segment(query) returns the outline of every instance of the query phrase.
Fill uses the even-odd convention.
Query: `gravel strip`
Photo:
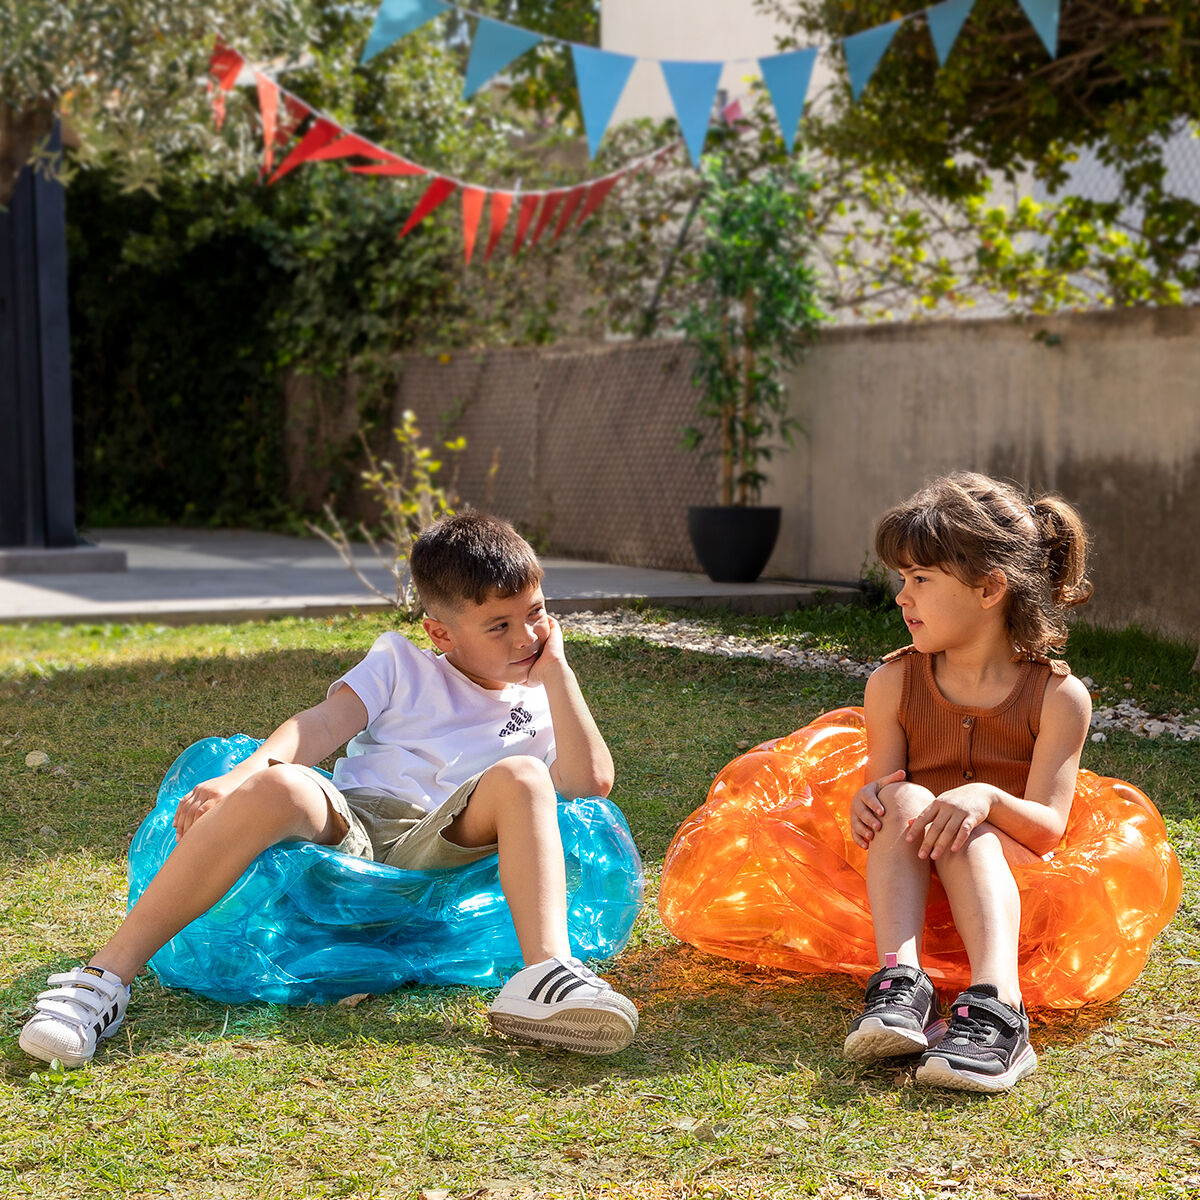
[[[803,643],[813,637],[808,633],[798,634],[798,644],[782,645],[724,634],[700,620],[650,621],[634,611],[622,609],[603,612],[580,612],[569,615],[565,623],[569,630],[599,637],[631,637],[659,645],[732,658],[755,658],[805,670],[838,671],[853,678],[866,679],[880,664],[879,660],[865,661],[821,650],[805,648]],[[1152,740],[1167,734],[1183,741],[1200,741],[1200,720],[1187,721],[1180,715],[1154,715],[1129,698],[1118,703],[1095,708],[1091,717],[1092,741],[1105,742],[1108,730],[1121,729]],[[1085,676],[1082,681],[1091,691],[1096,687],[1093,680]]]

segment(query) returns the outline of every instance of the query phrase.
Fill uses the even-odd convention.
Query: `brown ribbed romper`
[[[1017,797],[1024,796],[1047,681],[1051,675],[1069,675],[1067,663],[1023,654],[1014,659],[1022,668],[1013,689],[999,705],[989,709],[950,703],[939,690],[934,679],[931,656],[908,646],[887,655],[883,661],[903,660],[904,675],[898,719],[907,739],[907,778],[937,794],[974,780],[989,783]]]

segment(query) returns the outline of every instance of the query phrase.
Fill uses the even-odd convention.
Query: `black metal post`
[[[0,211],[0,547],[73,547],[79,543],[76,533],[68,313],[65,190],[54,174],[27,166],[21,175],[6,211]],[[56,121],[48,148],[56,161],[61,152],[61,131]]]

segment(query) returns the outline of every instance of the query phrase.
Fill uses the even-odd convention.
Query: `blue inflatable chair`
[[[164,985],[188,989],[223,1003],[266,1001],[293,1005],[331,1002],[354,993],[385,993],[408,983],[497,986],[523,965],[513,925],[499,885],[497,855],[448,871],[407,871],[341,854],[327,847],[303,843],[270,848],[258,857],[221,901],[168,942],[148,963]],[[643,902],[644,880],[641,859],[620,809],[604,798],[559,800],[559,822],[566,857],[569,931],[572,953],[583,960],[609,958],[624,948]],[[154,808],[141,824],[129,849],[131,908],[175,845],[173,816],[180,799],[202,781],[221,775],[250,755],[260,743],[244,735],[200,740],[183,752],[166,773]]]

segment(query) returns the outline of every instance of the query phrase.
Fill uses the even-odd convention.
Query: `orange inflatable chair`
[[[843,972],[864,981],[878,968],[865,883],[866,852],[853,844],[849,828],[850,799],[865,782],[866,742],[862,709],[845,707],[822,715],[793,734],[762,744],[731,762],[717,776],[704,803],[679,828],[665,858],[659,901],[663,923],[676,936],[712,954],[798,972]],[[1182,875],[1159,812],[1144,794],[1127,783],[1080,770],[1072,812],[1062,843],[1048,860],[1013,870],[1023,902],[1019,963],[1026,1006],[1069,1009],[1114,998],[1134,981],[1145,965],[1154,937],[1166,927],[1182,899]],[[969,964],[935,873],[927,910],[923,965],[941,991],[957,991],[969,983]]]

